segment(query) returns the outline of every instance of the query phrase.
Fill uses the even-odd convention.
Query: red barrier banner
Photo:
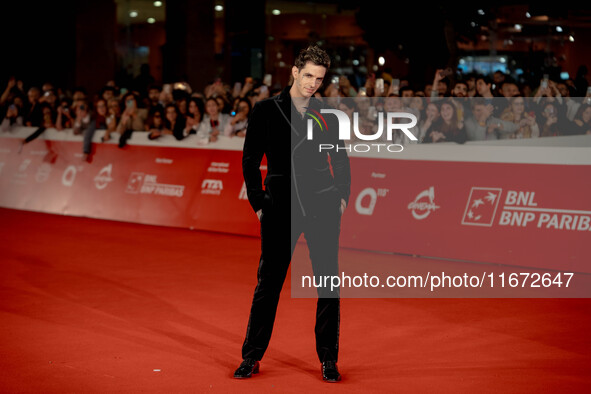
[[[341,246],[358,249],[581,272],[591,272],[591,248],[586,246],[591,238],[591,168],[589,148],[518,148],[532,157],[524,161],[522,153],[502,162],[478,161],[478,156],[490,160],[517,150],[506,147],[431,146],[405,148],[405,156],[374,158],[351,154],[352,194],[342,222]],[[234,138],[227,149],[186,145],[162,146],[154,143],[132,144],[120,150],[115,143],[95,144],[91,162],[82,161],[81,140],[39,138],[21,148],[22,138],[2,136],[0,140],[0,206],[17,209],[259,236],[258,221],[247,200],[241,168],[242,153]],[[539,164],[546,159],[550,164]]]
[[[253,235],[259,234],[256,217],[247,200],[242,176],[241,151],[204,149],[183,149],[172,147],[142,146],[131,146],[121,150],[115,144],[101,144],[90,163],[82,160],[80,143],[70,141],[36,140],[26,145],[19,154],[20,143],[17,139],[3,138],[0,153],[0,206],[11,208],[133,222]]]
[[[342,225],[341,245],[345,247],[474,261],[585,272],[591,272],[591,249],[587,246],[591,238],[591,182],[583,181],[590,179],[591,166],[500,163],[478,163],[369,159],[351,158],[352,194]]]

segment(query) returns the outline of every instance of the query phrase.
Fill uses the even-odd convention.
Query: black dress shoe
[[[250,378],[254,374],[258,373],[260,365],[259,361],[252,359],[248,358],[243,360],[243,361],[238,368],[234,373],[234,378]]]
[[[336,362],[334,361],[326,361],[322,363],[322,377],[324,381],[329,382],[338,382],[341,380],[341,376],[337,368]]]

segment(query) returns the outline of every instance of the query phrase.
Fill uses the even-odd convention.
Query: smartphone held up
[[[384,79],[382,78],[377,78],[375,82],[375,95],[378,96],[382,96],[384,92]]]

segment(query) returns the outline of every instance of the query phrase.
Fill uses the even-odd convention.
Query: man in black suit
[[[243,152],[243,172],[249,200],[261,223],[261,256],[257,274],[258,282],[255,290],[245,339],[242,349],[243,361],[234,374],[234,378],[248,378],[259,371],[259,363],[268,345],[271,335],[280,294],[297,240],[303,232],[309,248],[314,276],[338,275],[338,246],[341,216],[348,203],[350,191],[350,174],[349,159],[344,149],[327,152],[319,150],[319,143],[325,143],[344,148],[344,143],[338,140],[338,125],[334,116],[327,116],[326,131],[314,125],[312,141],[307,139],[307,126],[305,114],[308,110],[320,111],[324,105],[312,96],[321,85],[330,64],[330,59],[326,53],[315,45],[301,51],[292,68],[293,84],[285,89],[277,96],[258,102],[250,115]],[[317,354],[320,360],[323,380],[337,383],[341,378],[337,368],[340,312],[339,289],[318,288],[318,298],[315,329]],[[263,155],[266,155],[268,172],[263,190],[260,166]]]

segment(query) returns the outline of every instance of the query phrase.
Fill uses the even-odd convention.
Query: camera
[[[439,72],[439,74],[441,78],[450,77],[454,73],[452,69],[453,68],[448,67],[447,68]]]

